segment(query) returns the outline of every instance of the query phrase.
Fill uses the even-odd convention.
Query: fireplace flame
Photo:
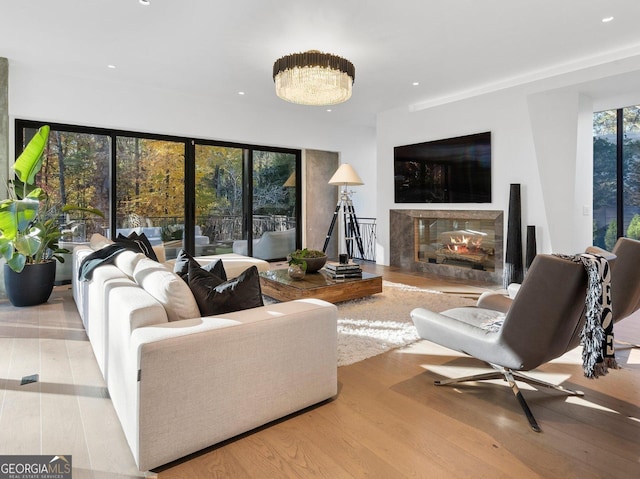
[[[453,252],[460,254],[471,253],[469,252],[480,250],[482,242],[482,238],[475,238],[463,235],[460,236],[450,236],[450,242],[447,246],[447,249]]]

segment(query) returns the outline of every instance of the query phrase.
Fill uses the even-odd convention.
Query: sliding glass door
[[[110,184],[111,146],[111,138],[107,135],[96,133],[85,133],[68,129],[52,129],[44,154],[43,165],[36,183],[45,189],[50,199],[51,215],[58,215],[61,228],[61,244],[66,247],[71,243],[85,242],[93,233],[105,233],[109,226],[111,188]],[[20,152],[37,131],[39,125],[34,127],[27,127],[17,130],[16,152]],[[105,214],[105,219],[79,211],[62,214],[59,209],[66,203],[86,208],[97,208]]]
[[[594,113],[593,136],[593,151],[594,167],[593,186],[594,244],[611,251],[618,237],[624,236],[640,240],[640,106],[632,106],[620,109]]]
[[[252,255],[261,259],[270,260],[284,258],[296,249],[296,225],[297,221],[296,198],[296,154],[288,153],[252,150],[251,158],[252,172],[251,231],[253,239],[253,246]]]
[[[268,260],[281,259],[296,248],[296,224],[298,216],[298,199],[296,191],[296,170],[299,164],[299,153],[258,150],[242,147],[197,144],[195,148],[195,198],[196,228],[208,243],[208,252],[216,254],[233,252]],[[196,236],[196,252],[201,249]]]
[[[59,206],[68,203],[97,208],[105,213],[105,221],[79,214],[63,218],[63,239],[78,242],[87,241],[94,232],[113,238],[120,234],[127,236],[133,232],[144,233],[153,245],[163,245],[166,259],[175,258],[180,248],[185,248],[193,255],[203,255],[235,252],[267,259],[282,259],[298,245],[299,193],[295,185],[301,162],[301,152],[297,150],[271,148],[77,126],[51,124],[51,133],[40,181]],[[20,152],[42,122],[16,120],[16,152]]]
[[[183,246],[185,206],[185,143],[181,142],[146,138],[135,136],[116,136],[116,161],[115,180],[116,186],[115,235],[129,236],[132,232],[144,233],[152,245],[165,245],[165,258],[174,258]]]
[[[243,201],[243,149],[239,148],[201,144],[195,144],[195,220],[196,228],[195,249],[197,254],[221,254],[233,252],[233,242],[243,239],[242,221]]]

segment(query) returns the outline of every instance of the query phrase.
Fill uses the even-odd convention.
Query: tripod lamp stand
[[[338,169],[327,183],[331,185],[343,186],[337,205],[333,214],[332,220],[324,243],[323,252],[326,252],[331,237],[340,211],[342,212],[346,245],[346,251],[350,259],[353,255],[353,243],[355,242],[362,258],[364,255],[364,249],[356,216],[351,197],[354,192],[347,189],[348,186],[356,186],[364,184],[359,176],[353,168],[348,164],[344,163]]]

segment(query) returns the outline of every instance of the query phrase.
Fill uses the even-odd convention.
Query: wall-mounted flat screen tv
[[[396,203],[491,203],[491,132],[475,134],[421,143],[412,145],[398,146],[394,148],[394,187]]]

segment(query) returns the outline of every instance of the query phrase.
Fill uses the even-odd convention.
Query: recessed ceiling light
[[[139,2],[140,4],[145,6],[149,6],[151,2],[148,0],[139,0]]]
[[[414,86],[418,86],[419,84],[419,82],[413,82],[412,85]]]
[[[244,91],[240,91],[239,90],[238,95],[245,95],[245,92]]]
[[[115,69],[116,67],[116,66],[112,64],[108,64],[110,65],[107,65],[107,68],[111,69]]]
[[[327,109],[326,112],[332,112],[332,109]]]
[[[602,18],[602,22],[605,23],[611,22],[614,18],[613,16],[610,16]]]

